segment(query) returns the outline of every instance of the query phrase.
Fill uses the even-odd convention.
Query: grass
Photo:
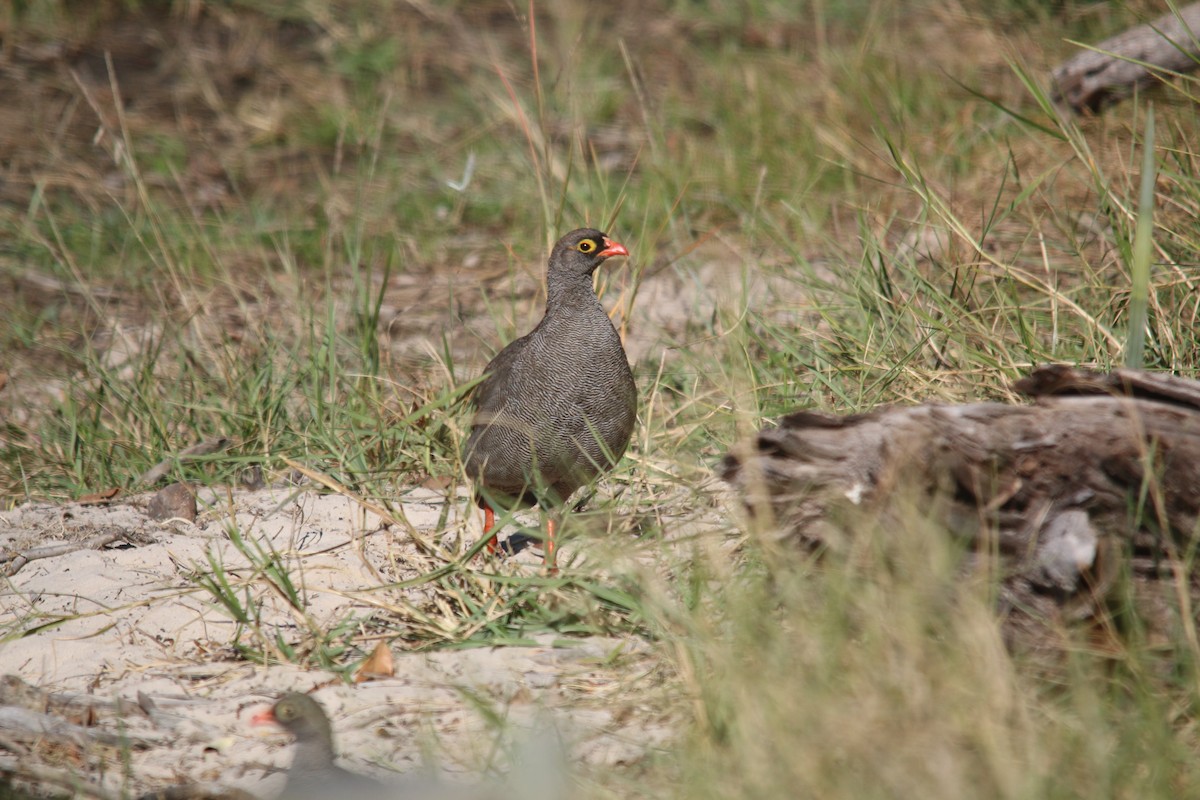
[[[232,449],[175,467],[171,477],[228,486],[244,468],[307,469],[327,488],[376,505],[402,529],[404,491],[427,480],[459,485],[464,393],[487,356],[538,318],[543,254],[560,232],[581,223],[601,225],[632,247],[630,264],[600,276],[606,302],[629,341],[652,335],[636,366],[643,412],[632,450],[574,530],[588,557],[552,577],[471,561],[479,542],[433,537],[403,580],[364,595],[362,613],[329,631],[305,619],[301,566],[244,531],[229,530],[250,567],[196,564],[190,581],[239,626],[239,656],[350,672],[378,636],[412,649],[525,643],[536,633],[637,635],[656,642],[666,678],[646,696],[684,732],[671,751],[611,774],[582,773],[587,792],[599,797],[931,797],[1188,796],[1196,793],[1196,655],[1185,641],[1152,644],[1131,633],[1112,650],[1069,632],[1067,653],[1052,665],[1004,647],[986,590],[955,581],[957,552],[914,510],[884,536],[875,520],[842,521],[858,543],[851,553],[817,562],[726,514],[715,499],[709,470],[722,453],[768,419],[800,406],[846,414],[890,403],[1013,398],[1007,385],[1035,364],[1056,360],[1111,368],[1136,349],[1147,367],[1194,375],[1197,367],[1197,117],[1187,76],[1156,91],[1153,128],[1142,96],[1089,120],[1059,119],[1042,87],[1045,66],[1069,52],[1062,38],[1093,39],[1131,23],[1140,6],[928,4],[911,13],[886,2],[751,4],[743,15],[716,3],[669,3],[653,8],[390,5],[362,0],[334,15],[300,6],[281,14],[258,3],[203,4],[192,22],[181,8],[107,3],[83,23],[52,2],[11,12],[8,24],[21,43],[96,42],[143,21],[220,33],[264,61],[213,70],[172,63],[160,87],[139,84],[136,47],[114,47],[77,86],[31,66],[30,117],[56,134],[16,179],[22,198],[0,206],[0,278],[16,291],[1,301],[0,492],[8,506],[32,497],[66,500],[114,486],[132,493],[148,467],[204,438],[230,437]],[[285,636],[260,624],[263,592],[282,598],[302,621]],[[77,114],[54,117],[44,98],[65,90],[82,99]],[[1158,171],[1151,204],[1141,195],[1144,152]]]

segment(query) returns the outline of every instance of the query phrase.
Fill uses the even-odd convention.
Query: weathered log
[[[1200,54],[1200,3],[1193,3],[1150,22],[1127,30],[1071,57],[1052,71],[1053,99],[1078,113],[1087,110],[1096,111],[1132,93],[1135,88],[1147,86],[1172,74],[1184,73],[1196,68]]]
[[[937,523],[968,543],[969,561],[1000,574],[1002,606],[1060,620],[1085,617],[1095,610],[1122,570],[1140,580],[1174,579],[1180,555],[1192,545],[1200,515],[1200,381],[1122,370],[1101,374],[1055,366],[1040,368],[1014,388],[1036,399],[1028,407],[991,403],[884,408],[866,414],[838,417],[804,411],[793,413],[725,457],[719,473],[740,490],[750,513],[772,518],[779,531],[813,547],[838,549],[846,534],[829,521],[833,510],[848,504],[880,514],[889,514],[900,500],[916,498]]]

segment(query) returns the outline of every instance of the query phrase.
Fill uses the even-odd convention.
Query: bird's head
[[[271,708],[257,714],[251,718],[251,725],[277,724],[282,727],[298,740],[316,740],[326,743],[332,748],[332,729],[331,724],[323,708],[309,695],[294,692],[283,695]]]
[[[589,276],[606,259],[615,256],[628,256],[629,252],[625,246],[609,238],[606,234],[594,229],[582,228],[570,232],[560,238],[551,252],[550,261],[550,271],[570,275]]]

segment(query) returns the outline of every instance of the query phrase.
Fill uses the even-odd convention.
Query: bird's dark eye
[[[576,246],[578,250],[583,253],[589,253],[595,250],[596,244],[592,239],[585,239]]]

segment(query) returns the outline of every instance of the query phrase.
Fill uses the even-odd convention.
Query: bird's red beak
[[[250,722],[251,726],[272,725],[276,724],[276,720],[272,708],[267,708],[251,717]]]
[[[629,252],[625,246],[606,237],[603,240],[604,248],[597,255],[604,258],[616,256],[629,256]]]

